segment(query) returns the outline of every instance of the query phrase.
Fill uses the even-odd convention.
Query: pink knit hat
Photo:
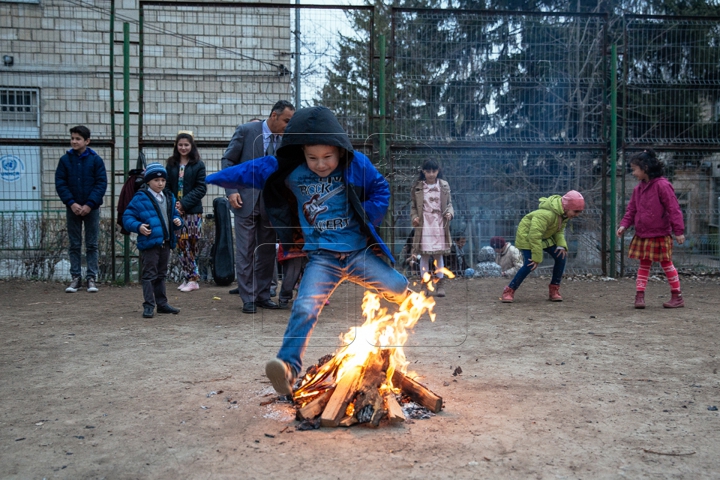
[[[585,207],[585,202],[583,197],[578,191],[572,190],[565,194],[562,198],[562,206],[565,211],[572,210],[583,211]]]

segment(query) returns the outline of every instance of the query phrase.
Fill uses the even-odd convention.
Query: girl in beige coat
[[[413,185],[411,192],[411,219],[415,232],[413,244],[413,253],[421,255],[420,263],[421,273],[425,281],[425,273],[429,273],[431,257],[435,259],[436,266],[435,275],[438,279],[434,294],[439,297],[445,297],[443,268],[444,264],[443,255],[450,253],[452,244],[449,225],[454,215],[449,184],[442,177],[439,164],[435,160],[429,159],[423,163],[418,182]]]

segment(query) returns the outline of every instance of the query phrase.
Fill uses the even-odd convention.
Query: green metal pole
[[[386,104],[385,93],[386,81],[385,77],[386,71],[385,72],[386,49],[385,35],[380,34],[379,37],[379,83],[378,87],[379,107],[379,114],[380,118],[379,123],[379,151],[381,163],[385,161],[386,150],[385,127]]]
[[[114,90],[115,92],[114,77],[114,51],[115,9],[115,0],[111,0],[109,47],[109,60],[110,84],[109,88],[110,116],[110,136],[112,141],[111,154],[111,233],[111,269],[112,281],[115,282],[116,278],[116,254],[115,231],[116,218],[115,203],[116,198],[115,153],[115,105]]]
[[[379,113],[379,123],[378,127],[379,141],[379,161],[382,168],[381,173],[385,176],[389,175],[388,168],[386,145],[385,125],[386,107],[386,97],[385,93],[386,89],[386,48],[385,35],[380,34],[379,37],[379,74],[378,91]],[[392,235],[392,217],[394,210],[393,194],[391,197],[390,207],[383,220],[382,226],[381,237],[386,242],[392,244],[394,241],[394,235]],[[391,252],[393,248],[391,244]]]
[[[611,47],[611,121],[610,144],[610,156],[611,160],[610,165],[610,223],[609,227],[610,233],[610,275],[613,279],[617,276],[616,267],[616,244],[617,216],[616,174],[617,164],[617,48],[615,43]]]
[[[124,21],[123,26],[123,119],[124,123],[123,134],[123,164],[124,178],[127,178],[129,170],[130,127],[130,103],[129,99],[130,93],[130,24]],[[126,284],[130,282],[130,241],[129,236],[124,236],[124,281]]]
[[[138,142],[138,151],[140,155],[143,150],[143,135],[144,113],[144,9],[141,5],[139,12],[139,68],[138,77],[139,81],[138,88],[138,128],[137,132]]]

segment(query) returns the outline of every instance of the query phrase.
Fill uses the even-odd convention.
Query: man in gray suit
[[[275,263],[276,252],[275,247],[276,235],[269,222],[261,195],[261,190],[252,188],[226,189],[226,194],[234,213],[234,223],[236,252],[235,256],[238,285],[237,292],[243,300],[243,313],[256,313],[257,307],[275,309],[281,307],[270,298],[270,289]],[[269,118],[264,121],[248,123],[238,126],[222,158],[221,167],[223,169],[266,155],[274,155],[275,149],[279,147],[284,130],[295,111],[295,107],[290,102],[282,100],[273,105]]]

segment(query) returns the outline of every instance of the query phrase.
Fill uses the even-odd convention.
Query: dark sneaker
[[[71,284],[65,289],[66,294],[67,293],[76,293],[81,287],[81,278],[79,277],[73,277]]]
[[[154,307],[146,306],[144,306],[143,314],[143,318],[153,318],[154,316]]]
[[[292,386],[294,382],[295,376],[291,367],[281,359],[277,358],[270,361],[266,364],[266,374],[276,392],[282,395],[290,395],[293,393]]]
[[[180,310],[169,305],[170,304],[167,304],[163,305],[158,305],[157,308],[157,312],[161,314],[177,314],[181,311]]]
[[[87,283],[87,292],[94,293],[98,291],[94,278],[88,278]]]
[[[242,310],[243,313],[251,314],[255,314],[257,312],[257,308],[255,304],[255,302],[244,302]]]
[[[287,299],[279,299],[278,301],[278,305],[280,309],[287,309],[289,306],[289,300]]]

